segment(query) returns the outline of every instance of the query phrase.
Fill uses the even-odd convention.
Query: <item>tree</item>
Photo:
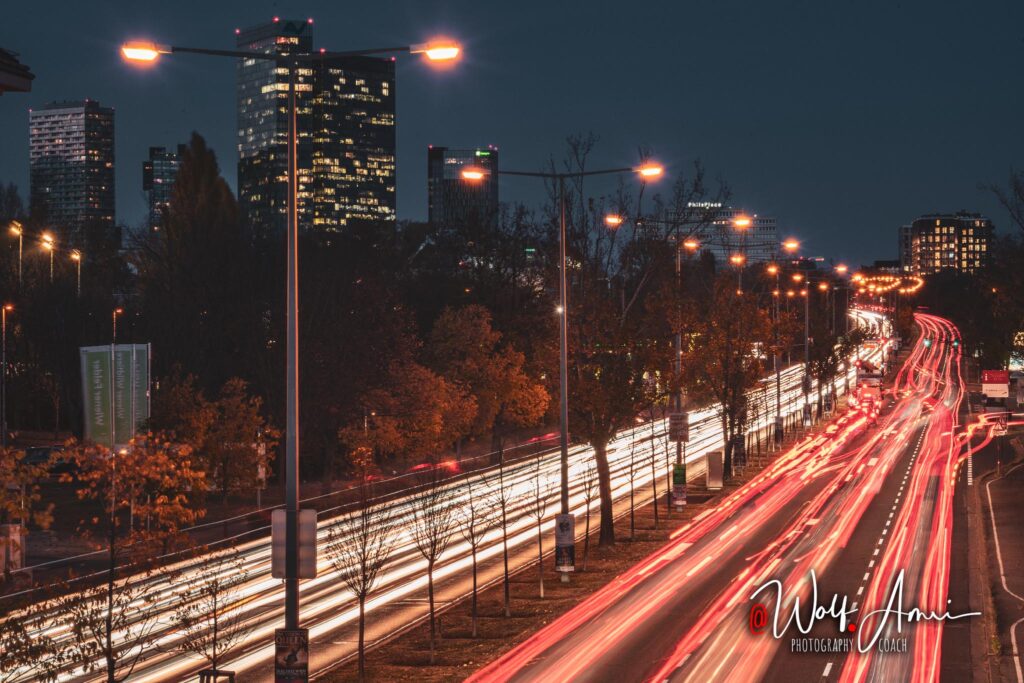
[[[266,469],[278,435],[276,430],[269,426],[261,413],[262,400],[248,393],[246,382],[239,378],[231,378],[223,386],[217,399],[211,406],[213,418],[202,446],[202,453],[206,461],[206,469],[213,483],[221,492],[226,502],[228,492],[249,488],[256,488],[259,484],[260,472]],[[260,448],[258,443],[263,443],[266,448]]]
[[[476,411],[476,401],[467,391],[420,364],[409,361],[392,363],[380,386],[365,393],[361,402],[372,411],[372,416],[365,423],[362,415],[340,433],[342,441],[353,446],[366,445],[382,456],[414,462],[436,462],[438,454],[468,432]]]
[[[477,557],[479,549],[485,538],[500,522],[500,507],[486,489],[474,491],[474,485],[478,486],[484,482],[475,477],[469,477],[466,482],[466,502],[459,509],[459,531],[470,547],[471,553],[472,588],[471,601],[471,613],[472,637],[476,638],[478,634],[478,568]]]
[[[393,549],[396,520],[392,509],[383,504],[375,505],[371,503],[368,486],[364,483],[360,488],[360,500],[357,509],[329,527],[326,548],[328,558],[340,578],[357,599],[359,612],[358,635],[358,664],[359,680],[365,680],[365,602],[377,584],[381,573]]]
[[[129,677],[143,653],[154,641],[157,622],[155,610],[138,610],[138,602],[150,598],[149,570],[156,565],[160,555],[186,539],[181,529],[203,517],[204,510],[190,505],[191,494],[201,492],[205,486],[205,474],[193,465],[191,448],[173,444],[157,435],[147,435],[132,442],[129,447],[116,453],[101,445],[72,446],[69,453],[78,470],[78,498],[93,500],[103,505],[106,515],[83,522],[81,532],[85,538],[94,538],[92,528],[107,532],[99,544],[106,552],[106,582],[77,593],[71,591],[58,602],[57,612],[63,615],[63,624],[74,636],[73,642],[64,649],[67,660],[78,664],[88,672],[104,670],[108,683],[119,683]],[[116,577],[121,569],[141,571],[122,581]],[[74,481],[70,475],[63,475],[64,482]]]
[[[456,529],[455,505],[450,492],[439,479],[436,470],[432,470],[432,476],[426,484],[424,491],[416,496],[413,506],[412,534],[415,546],[427,564],[428,592],[430,632],[430,663],[434,664],[437,633],[434,591],[434,567],[446,549]]]
[[[498,487],[494,492],[495,502],[500,512],[500,526],[502,538],[503,578],[503,612],[506,618],[511,616],[510,601],[510,580],[508,542],[508,535],[509,523],[516,521],[509,518],[509,509],[513,501],[513,493],[506,485],[504,456],[503,452],[499,452],[498,473]]]
[[[552,483],[544,476],[541,459],[537,458],[534,466],[532,491],[527,508],[527,515],[536,522],[538,560],[539,597],[543,599],[545,595],[544,588],[543,543],[543,523],[547,510],[550,497],[554,490]]]
[[[53,620],[49,616],[44,602],[17,610],[11,610],[5,620],[0,623],[0,683],[14,683],[31,675],[34,681],[55,681],[62,656],[62,651],[49,635]]]
[[[197,655],[205,659],[213,672],[217,672],[226,653],[242,642],[253,628],[247,624],[237,588],[251,577],[236,549],[223,553],[219,553],[204,563],[204,575],[178,595],[179,603],[174,612],[173,621],[178,632],[182,637],[176,646],[180,651]]]
[[[589,549],[591,510],[591,506],[596,497],[597,491],[597,475],[596,468],[593,461],[589,460],[583,465],[582,489],[585,505],[585,536],[581,570],[586,571]]]
[[[501,334],[492,328],[491,313],[481,305],[469,305],[458,309],[446,308],[434,323],[426,350],[430,367],[447,379],[465,387],[475,398],[477,409],[470,433],[475,436],[492,433],[492,442],[497,446],[503,431],[509,427],[525,427],[536,423],[543,417],[549,402],[549,396],[543,386],[529,378],[525,370],[525,356],[510,345],[501,343]]]
[[[136,574],[122,581],[90,587],[80,592],[67,594],[56,601],[56,609],[60,616],[61,626],[72,634],[70,642],[62,644],[62,656],[66,662],[78,665],[87,673],[103,672],[107,683],[121,683],[129,679],[141,658],[156,642],[159,623],[156,610],[139,609],[139,603],[152,599],[150,574]]]
[[[748,391],[755,387],[764,370],[763,358],[757,348],[768,348],[770,340],[770,324],[765,313],[750,294],[737,295],[733,274],[725,273],[712,281],[701,302],[690,309],[687,327],[692,332],[690,344],[683,349],[684,378],[690,395],[699,400],[718,403],[725,446],[724,469],[731,476],[733,466],[732,453],[735,444],[734,435],[744,433],[747,413]]]
[[[149,338],[160,342],[160,352],[154,355],[154,376],[163,377],[178,365],[182,372],[194,374],[201,388],[213,393],[232,377],[253,378],[268,346],[266,330],[261,329],[261,319],[265,306],[259,296],[261,281],[257,278],[252,236],[243,227],[234,193],[221,175],[215,154],[198,133],[194,132],[182,158],[160,230],[148,231],[136,240],[135,259],[144,331]]]
[[[0,517],[0,523],[6,524],[16,521],[27,530],[28,523],[34,523],[38,528],[47,529],[52,521],[53,504],[42,505],[39,482],[47,473],[47,463],[34,464],[26,460],[24,451],[10,448],[0,448]],[[10,580],[10,568],[5,564],[2,578],[5,582]],[[0,553],[5,551],[0,547]]]

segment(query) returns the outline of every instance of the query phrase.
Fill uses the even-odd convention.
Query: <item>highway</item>
[[[847,413],[817,435],[798,444],[722,503],[677,531],[673,540],[597,593],[476,674],[471,681],[668,681],[937,680],[944,621],[938,620],[911,624],[860,616],[885,607],[900,575],[903,583],[903,608],[959,613],[947,600],[950,560],[952,495],[958,466],[977,445],[971,428],[962,436],[955,427],[963,392],[957,331],[946,321],[930,315],[917,315],[921,335],[896,377],[890,401],[873,427],[861,413]],[[814,643],[832,643],[840,652],[791,651]],[[871,646],[876,632],[885,645],[907,651],[881,653]],[[810,617],[814,603],[834,613],[815,620]],[[864,654],[857,652],[857,639],[869,646]]]
[[[851,415],[840,419],[833,434],[817,437],[785,454],[744,489],[699,519],[669,546],[679,557],[657,559],[643,575],[661,576],[664,564],[694,584],[704,575],[721,575],[723,560],[743,564],[743,547],[752,537],[767,541],[781,530],[776,527],[793,501],[832,479],[850,457],[841,446],[853,442],[864,429],[863,419]],[[203,667],[203,660],[177,650],[182,638],[172,620],[174,609],[194,596],[196,586],[211,579],[211,556],[200,556],[153,575],[125,579],[146,589],[132,605],[132,628],[153,628],[158,641],[143,652],[130,680],[144,682],[183,680]],[[283,583],[270,577],[270,536],[237,547],[241,568],[227,567],[239,581],[226,600],[226,614],[239,614],[249,630],[241,645],[221,667],[235,671],[247,681],[272,681],[273,631],[283,624]],[[368,643],[390,635],[425,617],[426,564],[416,550],[410,533],[411,515],[418,498],[413,493],[392,503],[401,523],[394,537],[394,548],[379,585],[367,603]],[[315,673],[354,655],[357,605],[323,553],[318,557],[318,578],[301,582],[302,625],[310,630],[311,670]],[[651,499],[652,454],[660,491],[675,453],[665,437],[666,421],[656,419],[619,434],[607,448],[617,513],[622,514],[629,500],[630,470],[639,505]],[[557,505],[558,451],[551,451],[535,461],[520,462],[504,468],[504,481],[514,500],[510,510],[509,544],[512,570],[536,561],[536,521],[524,514],[532,499],[535,479],[540,476],[549,495],[543,529],[550,529]],[[441,606],[469,594],[469,547],[457,533],[434,573]],[[702,476],[705,453],[723,447],[715,406],[691,413],[691,436],[686,455],[691,480]],[[570,451],[571,507],[579,519],[584,512],[583,471],[592,458],[592,449],[579,445]],[[482,582],[498,580],[501,554],[500,532],[489,533],[479,552]],[[803,400],[800,385],[802,366],[793,366],[782,372],[782,403],[785,414],[800,413]],[[468,479],[476,495],[498,485],[496,468],[446,483],[454,500],[466,500]],[[72,637],[68,626],[52,611],[28,626],[61,642]],[[721,530],[730,556],[699,555],[716,528]],[[858,312],[858,323],[879,332],[882,316],[869,312]],[[59,680],[96,680],[98,676],[68,667]],[[762,410],[750,430],[764,429],[774,420],[774,410]],[[338,518],[321,520],[318,532],[323,541]],[[843,393],[846,377],[834,381],[837,394]],[[33,671],[25,671],[19,681],[34,680]],[[546,551],[553,544],[548,532]],[[769,406],[774,409],[774,389]]]

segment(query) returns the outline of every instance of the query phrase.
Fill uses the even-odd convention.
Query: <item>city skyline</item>
[[[951,5],[890,8],[878,27],[867,12],[849,15],[848,27],[832,27],[825,13],[743,7],[647,8],[621,15],[608,4],[583,17],[570,6],[550,9],[550,21],[534,22],[539,5],[514,13],[499,8],[461,7],[458,3],[398,4],[387,18],[393,29],[379,30],[387,11],[352,7],[347,18],[330,6],[311,3],[306,11],[318,27],[318,45],[339,49],[452,34],[466,44],[468,57],[458,74],[424,74],[415,60],[398,60],[398,219],[426,220],[425,146],[429,143],[463,148],[485,139],[502,148],[508,168],[538,168],[563,150],[565,135],[590,129],[602,137],[593,163],[634,163],[638,145],[650,146],[667,167],[669,181],[687,172],[696,156],[706,164],[709,178],[724,177],[743,202],[777,218],[780,235],[796,235],[814,252],[855,263],[897,257],[891,234],[909,216],[966,209],[987,214],[1000,230],[1006,215],[982,184],[1003,183],[1022,144],[1012,133],[1012,112],[1019,110],[1019,94],[1001,86],[1023,49],[1009,28],[1022,9],[1006,2],[963,16]],[[107,7],[99,21],[76,7],[59,38],[60,49],[43,51],[16,39],[8,44],[37,75],[31,95],[6,97],[0,105],[0,124],[15,132],[27,128],[27,109],[57,99],[92,97],[118,110],[118,217],[130,227],[145,221],[146,202],[135,171],[150,146],[187,138],[193,128],[208,139],[235,191],[234,68],[185,58],[156,73],[135,74],[118,59],[115,46],[127,36],[230,48],[234,29],[265,20],[281,10],[268,3],[244,7],[241,3],[202,9],[203,22],[188,11]],[[668,39],[672,27],[726,22],[739,48],[712,60],[703,58],[709,38],[688,30],[684,46]],[[0,181],[16,183],[27,197],[27,135],[14,134],[0,160]],[[940,49],[919,57],[915,50],[955,30],[985,34],[987,51],[953,56]],[[586,46],[572,35],[555,42],[546,34],[570,19],[579,21],[588,35],[627,35],[626,43],[610,52]],[[545,196],[539,188],[503,179],[502,199],[538,206]],[[514,28],[527,26],[548,49],[542,56],[515,51]],[[805,36],[805,44],[756,41],[762,30]],[[195,97],[170,104],[183,82],[195,83]],[[621,98],[607,97],[601,86],[607,79],[622,84]],[[829,75],[854,70],[854,63],[862,67],[841,85],[829,83]],[[879,238],[848,243],[842,236],[851,231]],[[860,38],[868,22],[877,34],[867,46]],[[899,193],[891,191],[896,176],[910,179]],[[721,101],[754,102],[753,106],[722,107]],[[975,107],[968,95],[986,97],[986,107]],[[524,103],[514,93],[527,89],[535,95]],[[902,42],[887,39],[916,27]],[[598,67],[591,74],[577,71],[588,62]],[[591,186],[614,191],[615,181]]]

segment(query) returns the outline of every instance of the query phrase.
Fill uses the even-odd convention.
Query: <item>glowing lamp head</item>
[[[734,265],[738,266],[743,264],[746,258],[741,254],[734,254],[729,257],[730,262]]]
[[[9,230],[12,235],[19,236],[23,235],[23,229],[21,224],[17,221],[12,221]]]
[[[4,304],[3,309],[6,312],[10,312],[14,310],[13,304]]]
[[[847,266],[843,264],[838,264],[835,269],[837,273],[841,274],[845,274],[849,271]]]
[[[735,218],[733,222],[734,226],[738,229],[745,229],[750,227],[752,222],[750,218],[745,216],[740,216]]]
[[[649,163],[635,169],[638,174],[645,180],[650,180],[658,178],[663,175],[664,171],[663,167],[657,164]]]
[[[818,288],[820,291],[824,291],[828,290],[828,285],[826,282],[823,282],[819,283]]]
[[[115,308],[113,312],[115,314],[113,315],[118,315],[123,314],[123,308]]]
[[[771,275],[775,275],[778,274],[779,270],[778,266],[774,264],[769,264],[766,269],[767,273]]]
[[[170,49],[152,42],[140,41],[131,41],[121,46],[121,54],[125,60],[137,63],[152,63],[156,61],[160,55],[170,53]]]
[[[81,252],[77,250],[74,250],[70,255],[71,260],[76,261],[76,262],[81,261],[82,255],[81,257]]]
[[[474,167],[466,167],[461,172],[462,179],[473,182],[478,182],[483,180],[488,173],[482,169]]]
[[[691,239],[686,239],[683,243],[684,248],[691,251],[696,251],[699,247],[699,243],[697,240],[690,238]]]
[[[449,62],[457,59],[461,53],[461,48],[458,43],[445,39],[440,39],[427,43],[415,45],[410,48],[410,52],[414,54],[423,54],[427,60],[434,62]]]
[[[792,253],[798,250],[800,246],[799,240],[791,239],[787,239],[782,245],[784,249],[788,252]]]
[[[802,281],[804,276],[800,273],[794,273],[792,276],[793,281],[798,283]]]
[[[604,219],[606,225],[610,228],[617,228],[623,224],[624,220],[621,215],[613,214],[607,214]]]

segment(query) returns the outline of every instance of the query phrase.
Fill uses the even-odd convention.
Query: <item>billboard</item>
[[[149,419],[150,411],[150,344],[119,344],[79,348],[82,379],[84,423],[84,440],[116,447],[124,446],[133,438],[139,426]]]

